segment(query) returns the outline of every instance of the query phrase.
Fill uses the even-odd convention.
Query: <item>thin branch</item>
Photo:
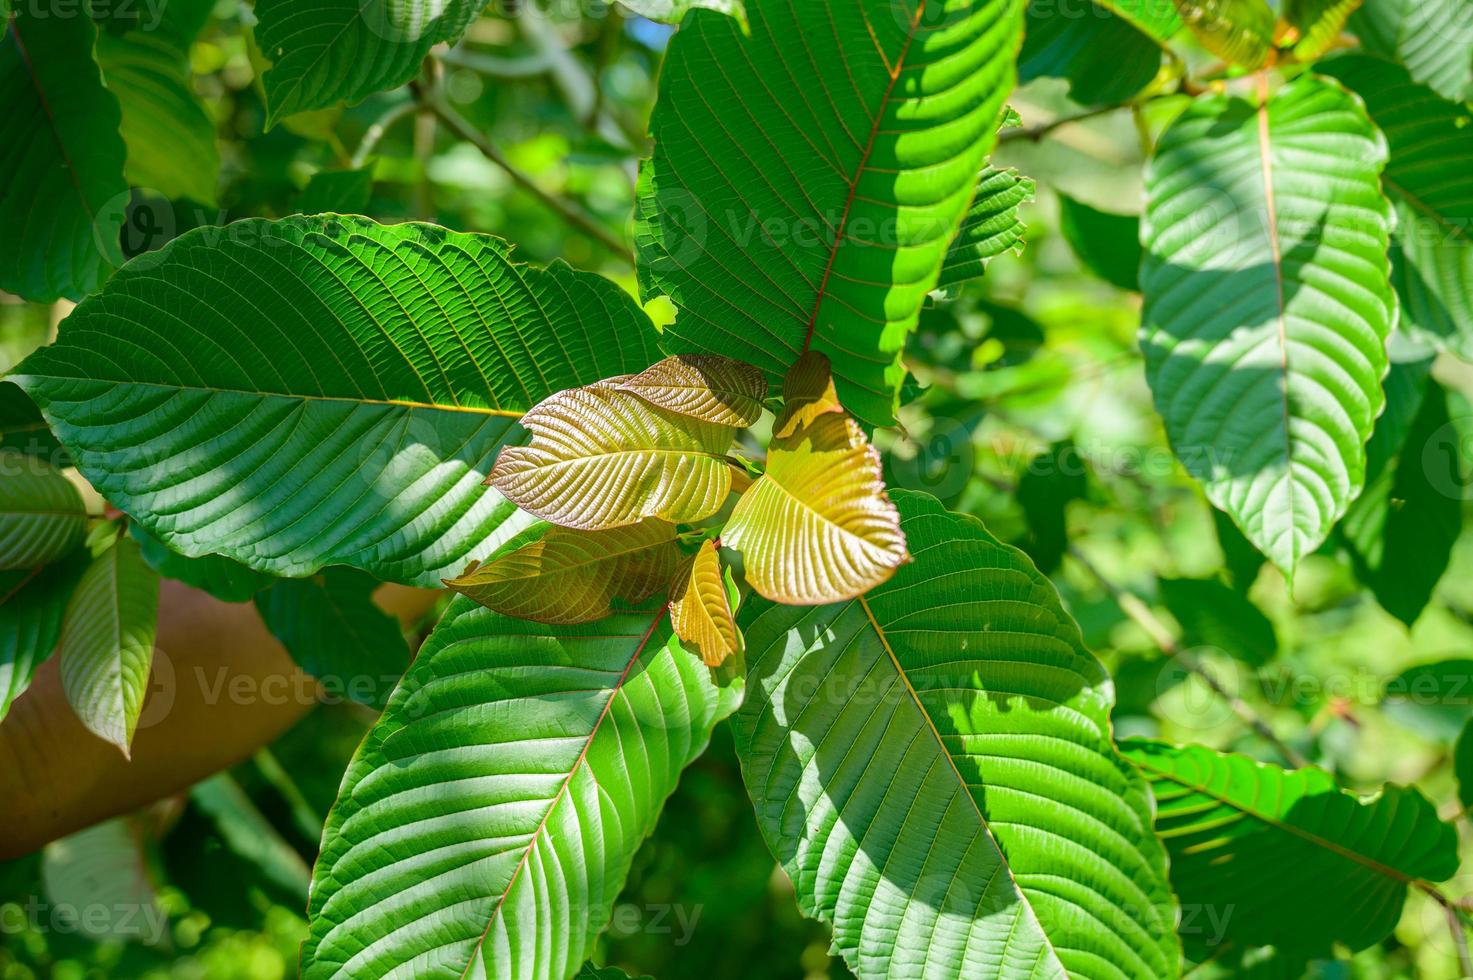
[[[407,101],[393,105],[369,126],[349,162],[349,169],[361,169],[389,129],[401,119],[418,111],[421,107],[414,101]]]
[[[1132,107],[1133,103],[1119,103],[1092,108],[1076,114],[1059,117],[1047,123],[1029,127],[1006,129],[999,134],[998,143],[1003,143],[1021,140],[1037,142],[1060,128]]]

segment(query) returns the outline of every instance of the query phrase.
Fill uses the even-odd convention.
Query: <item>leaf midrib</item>
[[[10,28],[18,52],[49,124],[48,129],[62,156],[69,180],[76,191],[81,204],[91,223],[95,224],[96,216],[81,185],[80,176],[63,139],[49,100],[42,86],[27,48],[24,42],[15,17],[10,17]]]

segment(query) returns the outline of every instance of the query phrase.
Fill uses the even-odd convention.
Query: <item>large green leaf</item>
[[[1238,755],[1223,754],[1201,747],[1178,748],[1150,741],[1130,741],[1122,748],[1150,779],[1157,804],[1156,826],[1171,854],[1171,882],[1184,907],[1229,910],[1222,940],[1243,946],[1266,945],[1323,956],[1337,942],[1359,951],[1388,935],[1399,919],[1410,881],[1443,881],[1458,869],[1457,836],[1453,827],[1440,821],[1433,806],[1416,790],[1390,785],[1377,797],[1365,801],[1337,788],[1329,774],[1315,768],[1287,771]]]
[[[92,54],[96,31],[80,7],[68,15],[35,16],[23,9],[13,15],[10,31],[0,40],[0,204],[0,226],[6,229],[7,246],[0,253],[0,289],[36,301],[50,301],[62,297],[77,299],[94,289],[122,260],[119,241],[128,189],[123,175],[125,154],[117,99],[105,89]]]
[[[374,92],[398,87],[414,77],[434,44],[457,41],[485,4],[483,0],[360,0],[344,3],[324,3],[319,0],[260,0],[255,4],[257,45],[273,66],[262,76],[269,111],[268,126],[296,112],[359,102]]]
[[[328,217],[241,221],[224,229],[200,228],[133,262],[62,323],[59,342],[27,359],[12,376],[34,396],[94,487],[175,550],[191,557],[217,553],[270,573],[300,578],[328,564],[356,565],[388,580],[435,586],[473,559],[483,559],[529,520],[483,483],[502,443],[525,437],[513,422],[555,391],[645,367],[658,357],[651,323],[628,295],[608,281],[557,263],[544,270],[514,263],[504,241],[422,225],[380,226],[361,218]]]
[[[1473,0],[1367,0],[1352,16],[1349,23],[1367,49],[1395,60],[1406,66],[1414,80],[1430,87],[1447,99],[1460,102],[1473,96]]]
[[[87,529],[87,511],[79,491],[63,473],[42,459],[11,450],[0,449],[0,570],[27,569],[55,561],[81,544]]]
[[[655,153],[642,169],[636,227],[640,283],[645,296],[668,294],[680,311],[664,342],[673,351],[718,353],[750,361],[776,382],[804,350],[821,350],[831,358],[844,402],[863,421],[889,423],[905,374],[898,357],[976,188],[1014,75],[1013,62],[1021,32],[1023,0],[864,0],[841,4],[754,0],[746,4],[751,33],[731,18],[700,9],[689,15],[669,45],[651,126]]]
[[[214,121],[194,92],[188,49],[208,19],[214,0],[170,0],[160,6],[156,20],[128,30],[101,30],[95,52],[108,90],[117,96],[122,112],[121,133],[128,150],[124,173],[129,182],[171,198],[185,197],[204,204],[214,204],[220,163]]]
[[[1473,359],[1473,166],[1473,116],[1465,105],[1445,101],[1430,89],[1414,82],[1403,67],[1379,58],[1355,54],[1326,61],[1323,69],[1363,97],[1372,119],[1385,135],[1391,152],[1382,183],[1397,210],[1393,278],[1402,302],[1403,324],[1417,334],[1464,357]]]
[[[0,721],[4,718],[15,699],[26,690],[40,664],[52,655],[60,638],[63,614],[75,584],[87,565],[86,552],[78,552],[64,561],[44,567],[0,572]]]
[[[499,616],[457,597],[354,758],[327,824],[309,906],[311,926],[301,959],[303,977],[353,976],[563,978],[578,970],[607,920],[635,852],[654,824],[682,769],[703,751],[715,722],[735,708],[740,690],[714,686],[707,667],[672,641],[665,610],[619,615],[590,626],[551,629]]]
[[[748,643],[748,701],[733,721],[745,777],[765,836],[792,880],[804,911],[833,925],[835,946],[860,978],[1095,977],[1163,978],[1176,975],[1178,956],[1163,850],[1151,831],[1151,808],[1143,780],[1110,744],[1110,678],[1088,651],[1050,584],[1021,553],[998,542],[974,518],[948,513],[929,496],[899,491],[895,495],[915,560],[864,598],[806,610],[755,600],[742,613]]]
[[[1030,0],[1027,12],[1026,37],[1019,55],[1019,81],[1027,82],[1042,76],[1068,79],[1070,99],[1083,105],[1103,105],[1127,101],[1149,85],[1160,71],[1163,54],[1159,42],[1122,17],[1099,5],[1059,3],[1055,0]]]
[[[1332,82],[1303,75],[1259,105],[1228,95],[1201,96],[1164,133],[1146,174],[1147,206],[1142,225],[1143,346],[1150,385],[1174,448],[1189,472],[1204,483],[1209,499],[1232,516],[1250,540],[1288,574],[1321,543],[1363,485],[1366,441],[1384,402],[1380,381],[1387,368],[1386,341],[1396,314],[1386,255],[1392,216],[1377,179],[1386,156],[1384,143],[1354,98]]]

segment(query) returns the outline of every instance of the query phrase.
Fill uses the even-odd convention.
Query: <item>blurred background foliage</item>
[[[1431,600],[1408,628],[1362,584],[1340,534],[1303,565],[1294,592],[1210,506],[1170,452],[1143,375],[1131,252],[1146,137],[1162,128],[1182,101],[1165,97],[1142,111],[1101,114],[1035,135],[1026,128],[1005,139],[993,164],[1015,167],[1037,182],[1036,199],[1023,207],[1027,247],[992,262],[984,276],[926,311],[908,357],[915,379],[899,433],[880,433],[890,485],[928,491],[1026,549],[1050,575],[1117,683],[1116,731],[1233,749],[1276,762],[1316,761],[1352,790],[1369,791],[1388,781],[1418,784],[1450,819],[1466,814],[1453,757],[1473,706],[1473,538],[1461,536]],[[599,4],[527,4],[505,0],[438,61],[441,78],[427,78],[509,166],[414,109],[407,92],[379,94],[350,109],[294,115],[267,133],[248,5],[222,0],[188,53],[195,90],[215,124],[222,163],[215,201],[206,203],[135,190],[123,237],[128,254],[150,250],[189,228],[306,209],[362,212],[384,221],[420,219],[510,238],[523,258],[601,270],[634,291],[632,268],[594,236],[555,215],[540,195],[571,202],[614,238],[628,242],[634,183],[663,46],[671,29]],[[326,703],[268,750],[180,798],[0,866],[0,978],[164,977],[269,980],[294,974],[310,865],[343,769],[373,717],[366,707]],[[819,925],[803,919],[753,820],[726,725],[686,777],[638,858],[600,951],[600,961],[666,980],[847,977]],[[1415,893],[1396,932],[1377,948],[1311,968],[1322,977],[1456,976],[1456,958],[1440,910]],[[122,886],[162,915],[157,933],[120,940],[113,922],[88,931],[58,913],[68,900]],[[0,297],[0,370],[46,339],[66,310]],[[1038,77],[1013,98],[1025,128],[1080,115],[1066,79]],[[1473,369],[1444,357],[1431,366],[1466,445],[1473,436]],[[1455,496],[1449,506],[1467,522],[1467,502]],[[1468,882],[1453,881],[1452,895],[1473,894]]]

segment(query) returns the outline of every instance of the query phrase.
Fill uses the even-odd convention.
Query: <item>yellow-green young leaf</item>
[[[720,509],[731,489],[731,469],[724,457],[736,434],[732,428],[662,410],[609,382],[560,392],[544,400],[523,417],[520,424],[533,436],[530,445],[503,449],[487,482],[520,508],[553,523],[586,530],[620,527],[654,517],[677,523],[702,520]]]
[[[1292,50],[1299,61],[1308,62],[1315,60],[1333,45],[1341,33],[1350,15],[1361,6],[1362,0],[1286,0],[1283,19],[1296,31]]]
[[[0,450],[0,570],[32,568],[55,561],[77,546],[85,536],[87,516],[84,503],[78,491],[62,473],[43,460],[14,450]]]
[[[696,555],[684,562],[672,592],[671,625],[682,645],[701,656],[708,666],[720,666],[729,656],[741,652],[742,640],[734,618],[715,541],[706,540]]]
[[[843,412],[832,378],[830,362],[824,354],[810,351],[802,356],[786,374],[783,391],[783,410],[774,427],[774,438],[786,438],[825,414]]]
[[[552,526],[540,539],[497,557],[444,584],[494,612],[546,624],[577,624],[609,617],[614,599],[637,604],[667,585],[680,561],[673,524],[652,519],[639,524],[600,531],[580,531]]]
[[[110,548],[87,567],[64,614],[59,652],[61,679],[66,698],[86,728],[120,748],[127,757],[144,700],[153,655],[159,595],[159,577],[146,563],[136,542],[121,534]]]
[[[1182,19],[1204,47],[1225,60],[1246,68],[1255,69],[1266,64],[1273,49],[1275,15],[1263,0],[1173,0]]]
[[[723,534],[724,542],[743,553],[746,580],[765,598],[788,604],[817,605],[853,598],[888,579],[909,556],[896,509],[886,495],[879,454],[867,441],[859,425],[846,415],[826,414],[794,435],[771,443],[766,472],[739,501]]]
[[[755,423],[760,417],[768,383],[761,371],[745,362],[714,355],[678,355],[665,359],[618,385],[619,390],[634,393],[657,407],[716,424],[745,428]]]

